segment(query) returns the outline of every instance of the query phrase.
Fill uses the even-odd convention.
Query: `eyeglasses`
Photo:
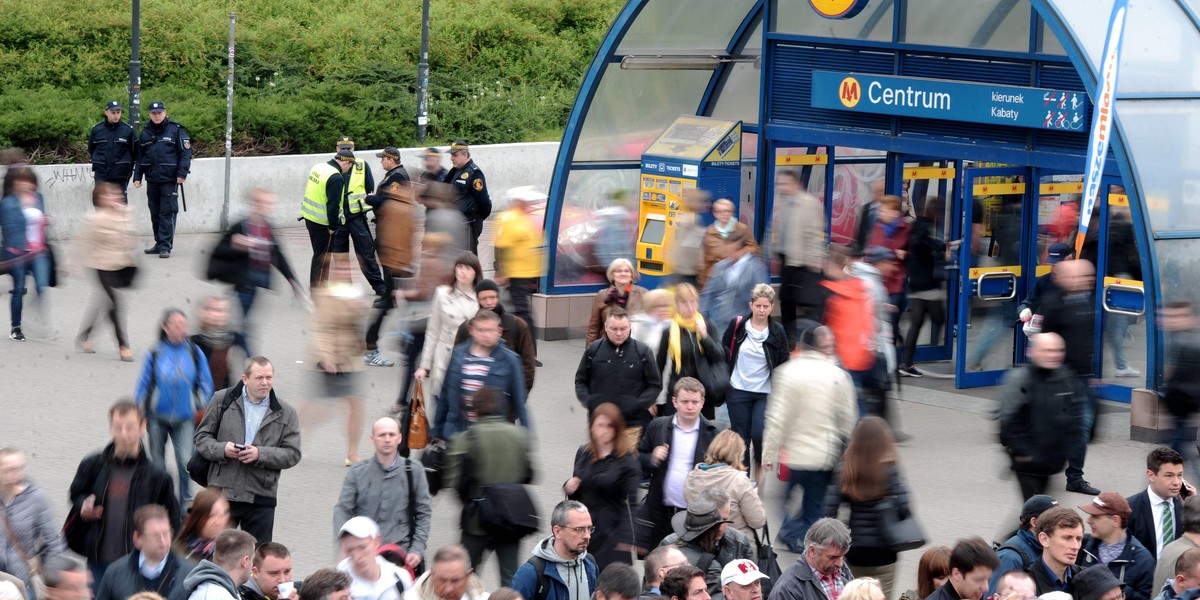
[[[593,526],[571,527],[561,527],[564,529],[572,531],[578,534],[588,533],[590,534],[595,532],[596,528],[593,524]]]

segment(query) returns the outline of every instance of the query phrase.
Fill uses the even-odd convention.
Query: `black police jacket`
[[[91,158],[94,175],[97,180],[117,180],[127,182],[133,173],[135,160],[137,153],[137,136],[132,126],[122,121],[113,124],[105,120],[93,126],[88,141],[88,153]]]
[[[143,129],[138,139],[138,159],[133,181],[142,181],[143,175],[149,183],[166,183],[175,182],[177,178],[186,178],[189,172],[192,157],[190,137],[185,128],[167,117],[161,124],[148,123]]]
[[[452,169],[445,176],[444,182],[452,184],[458,197],[458,208],[469,221],[483,221],[491,214],[492,204],[487,188],[484,175],[471,159],[462,169]]]

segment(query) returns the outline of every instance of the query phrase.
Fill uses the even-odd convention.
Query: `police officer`
[[[115,184],[125,193],[133,172],[137,146],[137,135],[132,126],[121,120],[123,109],[120,101],[112,100],[107,103],[104,111],[105,119],[92,128],[88,141],[88,153],[91,158],[95,183],[105,182]],[[125,200],[127,204],[127,194]]]
[[[148,203],[156,244],[145,250],[146,254],[158,254],[160,258],[169,258],[172,250],[178,204],[179,185],[183,184],[189,172],[192,157],[190,137],[183,126],[168,118],[164,102],[152,101],[149,108],[151,122],[144,127],[138,139],[137,162],[133,177],[135,187],[141,188],[143,175],[146,179]]]
[[[339,229],[344,229],[345,215],[343,208],[345,203],[347,174],[355,163],[354,153],[349,150],[339,150],[334,158],[326,162],[315,165],[310,172],[301,209],[301,218],[305,223],[309,236],[313,254],[310,266],[310,290],[317,288],[321,282],[321,272],[326,255],[333,247],[336,234]]]
[[[458,199],[458,207],[465,217],[470,235],[470,250],[478,256],[478,240],[481,234],[484,222],[491,212],[492,206],[484,175],[471,159],[468,146],[464,140],[455,140],[451,146],[450,153],[453,167],[442,180],[453,185]]]
[[[377,295],[384,296],[387,291],[375,254],[375,246],[365,214],[372,209],[366,202],[367,193],[375,191],[375,184],[370,166],[362,159],[356,159],[352,169],[348,174],[347,187],[344,212],[346,216],[345,226],[335,234],[334,252],[349,252],[349,244],[352,239],[361,271]],[[347,150],[354,152],[354,140],[343,135],[337,142],[338,151]]]
[[[422,153],[422,157],[424,165],[424,170],[420,176],[421,182],[428,181],[440,182],[444,180],[447,171],[442,165],[442,153],[437,147],[428,147]]]

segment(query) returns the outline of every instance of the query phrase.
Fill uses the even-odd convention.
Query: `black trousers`
[[[1020,492],[1024,501],[1035,495],[1044,494],[1048,484],[1050,475],[1025,473],[1017,471],[1013,471],[1020,487]]]
[[[945,300],[926,300],[913,298],[910,323],[910,327],[904,340],[904,352],[899,364],[903,367],[909,367],[913,366],[916,347],[918,343],[918,338],[927,315],[931,323],[931,343],[936,345],[940,343],[942,328],[945,322]]]
[[[790,340],[794,334],[795,322],[799,319],[807,318],[820,301],[819,287],[822,279],[822,274],[801,266],[788,266],[784,263],[781,269],[781,277],[780,300],[781,322]],[[787,258],[780,256],[781,263]]]
[[[118,271],[95,270],[106,301],[98,297],[94,297],[87,311],[78,339],[83,340],[89,339],[99,317],[105,312],[113,325],[114,331],[119,347],[124,348],[129,346],[125,333],[120,321],[118,300],[116,289],[119,284],[120,276]]]
[[[499,565],[501,586],[509,586],[519,565],[519,541],[501,541],[485,536],[478,536],[462,533],[461,544],[467,551],[472,564],[472,569],[478,574],[482,569],[482,564],[486,551],[492,551],[496,553]]]
[[[483,220],[477,220],[468,221],[467,224],[470,236],[470,251],[478,257],[479,255],[478,246],[478,242],[482,232],[483,226]]]
[[[179,184],[173,181],[164,183],[147,182],[146,186],[149,210],[157,248],[160,252],[165,250],[169,252],[173,247],[173,240],[178,210],[178,194]]]
[[[509,292],[513,305],[513,314],[523,319],[528,326],[536,355],[536,339],[535,327],[531,307],[531,297],[537,290],[538,278],[510,278]]]
[[[324,274],[322,273],[323,265],[326,255],[330,250],[334,236],[329,227],[303,219],[309,236],[313,254],[310,266],[310,290],[318,287]]]
[[[230,519],[232,524],[255,537],[258,544],[272,541],[275,507],[243,502],[229,501],[230,509]]]
[[[352,240],[361,271],[376,294],[381,295],[385,294],[386,286],[376,256],[374,240],[370,231],[368,221],[365,216],[359,215],[348,220],[344,227],[340,229],[335,233],[332,251],[340,253],[348,252]]]

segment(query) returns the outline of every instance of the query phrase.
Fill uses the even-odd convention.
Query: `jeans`
[[[981,325],[982,329],[979,339],[970,346],[968,355],[967,368],[981,367],[983,361],[991,348],[1004,337],[1008,337],[1010,345],[1012,341],[1012,331],[1017,318],[1017,303],[1010,301],[989,310]]]
[[[1127,369],[1126,354],[1126,336],[1131,323],[1131,317],[1124,315],[1111,313],[1106,316],[1105,331],[1105,337],[1113,352],[1114,366],[1117,370]]]
[[[803,498],[800,507],[794,514],[785,516],[782,526],[778,535],[791,551],[799,553],[798,549],[803,547],[803,540],[810,526],[822,516],[823,505],[827,489],[832,479],[832,471],[814,471],[791,469],[785,490],[784,505],[790,500],[793,490],[797,487],[802,488]]]
[[[178,478],[180,508],[188,506],[192,497],[189,477],[186,466],[194,451],[195,424],[191,418],[179,420],[163,418],[156,415],[149,415],[148,423],[149,449],[152,461],[158,467],[166,471],[165,458],[166,437],[170,436],[176,460]]]
[[[10,303],[12,327],[20,327],[22,322],[23,301],[26,290],[26,274],[32,273],[38,301],[41,302],[45,289],[49,286],[50,266],[49,257],[44,253],[36,256],[28,262],[21,262],[13,266],[10,272],[13,282],[12,294]]]
[[[486,551],[490,550],[496,553],[499,565],[501,586],[509,586],[519,566],[519,541],[501,541],[485,536],[478,536],[462,533],[461,544],[468,552],[472,568],[476,573],[481,572],[483,559]]]
[[[1084,474],[1083,469],[1088,445],[1091,440],[1091,434],[1095,423],[1097,410],[1097,401],[1092,388],[1086,377],[1080,379],[1088,392],[1088,398],[1084,406],[1082,418],[1085,433],[1076,447],[1069,456],[1066,472],[1066,478],[1069,483],[1083,480]]]
[[[728,410],[731,428],[741,436],[746,443],[747,451],[744,460],[746,466],[750,464],[751,448],[753,452],[753,464],[758,465],[762,463],[762,446],[767,398],[767,393],[748,392],[731,387],[726,394],[726,406]]]
[[[852,370],[847,370],[855,386],[856,396],[858,411],[858,418],[860,419],[871,413],[870,409],[863,385],[866,377],[870,374],[869,370],[858,371]]]

